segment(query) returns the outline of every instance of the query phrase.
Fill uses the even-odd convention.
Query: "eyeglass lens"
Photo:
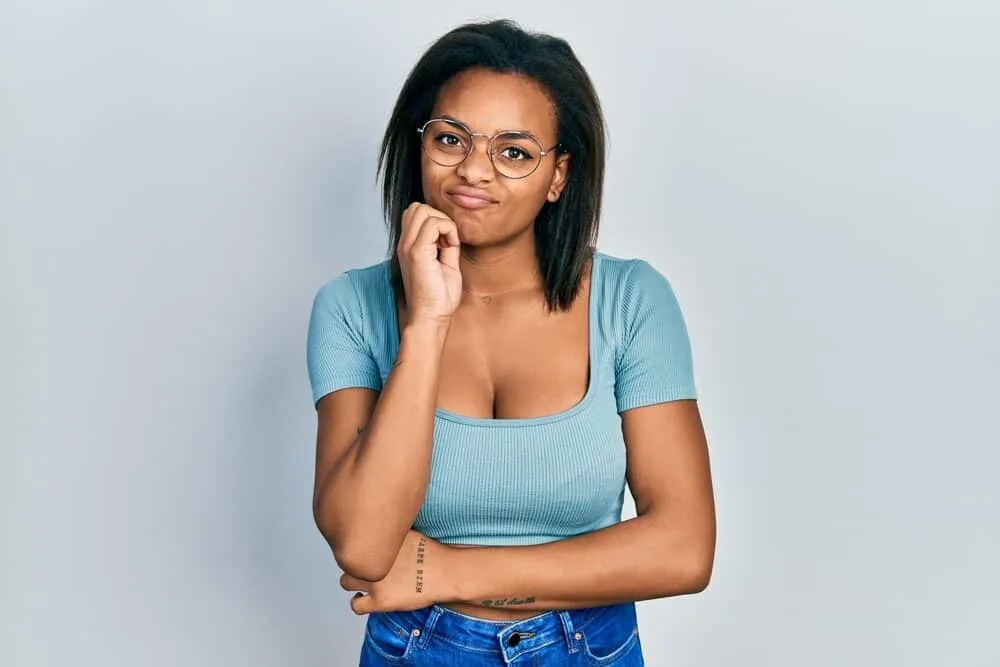
[[[490,149],[490,157],[496,170],[503,175],[512,178],[522,178],[532,173],[537,167],[541,159],[542,147],[531,137],[519,132],[502,132],[494,137]],[[465,160],[471,152],[473,145],[472,137],[467,130],[457,124],[444,120],[434,120],[427,124],[422,133],[423,149],[431,160],[443,166],[456,166]]]

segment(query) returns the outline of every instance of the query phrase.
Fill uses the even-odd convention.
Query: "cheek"
[[[434,179],[431,171],[426,164],[426,158],[423,158],[421,165],[421,178],[422,190],[425,201],[433,188]]]
[[[435,164],[424,157],[421,163],[421,183],[424,202],[433,206],[441,203],[439,200],[442,182],[448,177],[453,168],[445,168]]]
[[[524,187],[520,187],[511,192],[510,202],[515,205],[520,217],[523,216],[533,221],[543,206],[546,202],[546,196],[548,192],[547,182],[541,180],[540,183],[524,184]]]

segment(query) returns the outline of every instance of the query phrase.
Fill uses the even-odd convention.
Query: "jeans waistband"
[[[509,663],[522,654],[538,650],[557,642],[564,643],[568,653],[574,653],[583,647],[581,631],[609,614],[615,615],[622,614],[635,618],[634,602],[622,604],[565,611],[547,611],[525,619],[512,621],[493,621],[471,617],[439,605],[408,612],[390,612],[383,615],[383,619],[397,626],[408,634],[415,634],[418,645],[425,646],[432,636],[474,652],[500,654]]]

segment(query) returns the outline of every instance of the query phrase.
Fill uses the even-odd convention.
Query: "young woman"
[[[675,296],[665,277],[644,260],[616,258],[595,250],[604,170],[604,127],[598,99],[587,74],[566,41],[498,21],[465,25],[445,34],[423,55],[403,86],[383,140],[380,163],[392,258],[347,271],[321,288],[315,300],[309,328],[308,366],[319,419],[313,514],[334,555],[355,613],[368,615],[361,665],[642,665],[634,601],[699,592],[709,584],[715,545],[714,504],[705,436],[698,412],[687,331]],[[636,503],[638,518],[620,521],[626,481]]]

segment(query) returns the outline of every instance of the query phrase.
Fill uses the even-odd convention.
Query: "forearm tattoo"
[[[481,605],[485,607],[507,607],[535,603],[535,596],[527,596],[529,597],[519,599],[517,598],[505,598],[490,600],[482,600]]]
[[[422,567],[424,563],[426,541],[426,537],[421,537],[418,543],[417,552],[417,557],[416,561],[417,565],[416,574],[416,593],[422,593],[423,585],[423,577],[424,571]]]

